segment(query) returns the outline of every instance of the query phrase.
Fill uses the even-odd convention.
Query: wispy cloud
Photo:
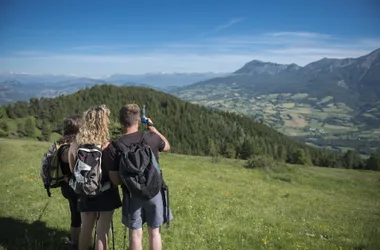
[[[137,45],[132,45],[128,44],[126,45],[117,44],[113,45],[89,45],[72,47],[67,49],[68,50],[75,50],[79,51],[92,50],[118,50],[126,48],[134,48],[139,46]]]
[[[273,36],[290,36],[297,37],[314,38],[330,38],[333,36],[326,34],[317,33],[309,32],[277,32],[273,33],[268,33],[268,35]]]
[[[197,38],[183,43],[177,42],[168,43],[160,45],[156,44],[142,48],[138,44],[124,45],[130,47],[138,46],[140,50],[132,49],[120,49],[119,45],[97,45],[79,46],[58,52],[28,51],[18,51],[12,55],[0,56],[0,70],[36,73],[57,73],[62,74],[69,73],[86,76],[105,75],[115,73],[129,73],[136,74],[161,71],[170,72],[231,72],[241,67],[247,62],[255,59],[286,64],[295,63],[301,66],[324,57],[337,58],[357,57],[367,54],[380,47],[380,37],[353,39],[340,38],[332,35],[307,32],[283,32],[256,34],[236,36],[217,36]]]
[[[19,56],[35,56],[40,55],[45,53],[44,51],[40,50],[20,50],[22,51],[17,51],[13,53],[14,55]]]
[[[229,28],[234,25],[245,20],[247,18],[243,17],[238,17],[240,18],[235,18],[231,19],[226,23],[220,25],[210,30],[205,31],[199,34],[197,37],[203,37],[207,35],[214,35],[225,29]]]
[[[235,18],[230,20],[229,22],[219,26],[215,28],[215,31],[220,31],[224,29],[228,28],[240,22],[241,22],[247,18],[241,17],[239,18]]]

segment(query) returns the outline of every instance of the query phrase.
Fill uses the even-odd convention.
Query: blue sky
[[[0,5],[0,71],[24,72],[29,73],[73,74],[85,76],[99,77],[115,73],[139,74],[151,72],[231,72],[242,66],[247,62],[255,59],[283,63],[296,63],[302,66],[310,62],[326,57],[334,58],[357,57],[368,53],[380,47],[380,2],[376,0],[284,1],[255,1],[251,0],[217,1],[167,1],[163,0],[81,1],[1,0]]]

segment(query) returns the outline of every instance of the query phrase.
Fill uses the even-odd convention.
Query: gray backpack
[[[102,181],[102,171],[101,167],[102,151],[101,147],[95,145],[85,144],[83,145],[79,145],[77,152],[77,160],[73,170],[73,174],[71,180],[70,178],[69,185],[74,189],[75,193],[88,196],[94,196],[99,194],[106,190],[110,187],[110,182],[103,184]]]

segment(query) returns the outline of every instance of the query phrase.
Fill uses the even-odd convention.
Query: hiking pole
[[[126,237],[127,231],[126,233],[127,229],[127,226],[125,226],[124,231],[124,237],[123,250],[125,250],[126,244]]]
[[[40,221],[48,206],[50,201],[50,199],[48,199],[48,200],[44,207],[37,220],[38,221]]]
[[[113,219],[111,219],[111,232],[112,240],[113,250],[115,250],[114,234],[114,232]]]
[[[94,238],[93,243],[93,249],[95,249],[96,245],[96,240],[97,232],[96,234],[97,229],[97,225],[99,218],[100,215],[99,212],[98,212],[95,224]]]

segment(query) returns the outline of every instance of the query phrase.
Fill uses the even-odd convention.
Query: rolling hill
[[[316,145],[351,148],[355,148],[364,153],[370,152],[376,148],[380,148],[380,49],[358,58],[338,59],[331,59],[325,58],[302,67],[295,64],[284,65],[280,64],[255,60],[248,63],[230,75],[214,78],[183,87],[171,93],[181,98],[181,99],[213,108],[241,113],[262,121],[281,132]]]
[[[10,72],[0,73],[0,105],[11,103],[18,101],[27,101],[31,98],[48,97],[55,97],[64,94],[71,94],[83,88],[93,86],[97,84],[111,83],[120,86],[148,86],[160,90],[167,91],[193,83],[220,75],[215,73],[175,73],[171,74],[165,73],[152,73],[139,75],[121,74],[115,74],[97,79],[68,75],[55,75],[43,74],[39,75],[27,74],[21,74]]]
[[[110,127],[113,137],[120,135],[120,126],[117,121],[119,108],[127,103],[147,104],[147,115],[152,118],[159,130],[163,132],[172,143],[172,151],[177,153],[197,155],[211,155],[216,156],[220,155],[232,158],[239,158],[246,159],[254,155],[268,155],[276,160],[292,163],[307,163],[323,166],[336,166],[339,161],[337,155],[327,151],[319,150],[295,141],[274,130],[247,117],[238,114],[210,109],[183,101],[173,96],[149,88],[137,87],[119,87],[112,85],[97,85],[90,88],[84,89],[70,95],[64,95],[54,98],[34,98],[27,102],[18,102],[0,108],[0,129],[6,130],[0,134],[11,136],[24,136],[43,139],[42,135],[47,135],[52,131],[60,133],[63,118],[76,113],[80,113],[94,105],[106,104],[111,110],[112,121]],[[30,128],[36,126],[37,130]]]

